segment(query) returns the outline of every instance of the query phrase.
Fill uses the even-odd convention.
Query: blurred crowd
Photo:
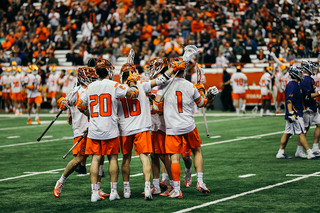
[[[182,47],[192,43],[201,49],[198,61],[209,66],[214,63],[222,65],[226,63],[251,63],[251,55],[257,55],[258,62],[267,62],[273,59],[260,48],[266,46],[269,51],[289,62],[297,58],[320,57],[320,24],[318,19],[319,13],[319,0],[231,0],[227,1],[207,0],[199,0],[195,1],[179,0],[89,0],[78,1],[72,0],[59,1],[49,0],[41,0],[40,8],[33,6],[34,0],[2,0],[0,6],[0,62],[9,62],[16,61],[18,65],[26,66],[35,63],[41,65],[59,65],[59,61],[55,57],[55,50],[70,50],[65,59],[75,65],[81,65],[86,64],[90,53],[94,57],[107,58],[114,62],[121,56],[127,56],[132,47],[135,51],[136,55],[134,63],[144,65],[151,59],[157,56],[170,58],[179,56],[184,52]],[[241,55],[238,60],[237,55]]]

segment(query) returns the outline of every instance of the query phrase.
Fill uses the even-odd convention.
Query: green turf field
[[[317,212],[318,206],[318,185],[320,177],[319,160],[311,160],[293,158],[297,143],[297,136],[293,136],[290,140],[285,153],[294,159],[288,160],[276,159],[275,156],[279,148],[280,138],[284,129],[285,123],[283,116],[263,117],[252,116],[251,111],[247,111],[247,115],[241,117],[224,115],[218,116],[207,116],[210,135],[216,138],[206,138],[205,127],[201,116],[195,118],[202,141],[204,162],[204,180],[211,193],[206,195],[196,191],[196,176],[193,176],[192,188],[184,188],[184,165],[181,159],[181,180],[183,199],[170,199],[166,197],[154,196],[153,201],[145,201],[141,193],[144,189],[144,180],[142,174],[142,168],[139,158],[133,158],[131,164],[131,177],[130,182],[132,194],[132,198],[113,201],[106,200],[94,203],[90,202],[91,192],[89,176],[77,176],[76,172],[69,176],[62,190],[60,198],[54,198],[53,189],[68,162],[73,158],[70,154],[64,161],[62,157],[72,145],[72,127],[67,124],[65,115],[58,119],[39,144],[36,140],[55,116],[40,117],[44,124],[27,126],[27,117],[5,117],[0,113],[0,212],[166,212],[186,211],[199,212]],[[105,192],[110,192],[110,186],[108,172],[108,163],[105,163],[104,170],[107,176],[102,179],[101,185]],[[122,177],[120,173],[118,185],[119,196],[123,195]],[[313,132],[312,128],[306,137],[312,147]],[[86,163],[92,162],[90,156]],[[249,175],[241,178],[242,175]]]

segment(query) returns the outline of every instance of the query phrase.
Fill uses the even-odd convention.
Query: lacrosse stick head
[[[200,81],[202,81],[202,79],[204,71],[200,66],[199,64],[196,64],[196,68],[197,78],[197,84],[204,83]]]
[[[152,79],[156,78],[159,73],[162,74],[168,70],[168,66],[169,64],[167,58],[163,58],[158,57],[151,59],[146,68],[149,71],[147,71],[150,78],[151,79]]]
[[[182,56],[184,62],[188,63],[190,62],[192,57],[198,54],[199,52],[198,48],[194,45],[187,45],[186,47],[185,45],[184,51],[183,58]]]
[[[131,49],[127,58],[127,63],[134,64],[134,61],[135,53],[133,49]]]
[[[131,71],[132,74],[133,73],[137,73],[137,71],[135,67],[132,63],[125,63],[122,67],[120,71],[120,82],[123,84],[129,76]]]

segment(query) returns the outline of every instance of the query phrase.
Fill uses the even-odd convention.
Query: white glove
[[[219,92],[219,91],[216,86],[212,86],[214,87],[210,87],[207,92],[206,95],[206,97],[210,100],[214,99],[215,97]]]
[[[290,123],[295,122],[299,121],[298,120],[295,114],[294,115],[294,111],[292,111],[288,113],[288,120]]]

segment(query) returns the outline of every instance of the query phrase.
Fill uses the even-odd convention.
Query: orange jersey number
[[[178,112],[181,113],[183,112],[182,105],[182,95],[181,91],[176,91],[177,98],[178,108]]]
[[[243,80],[242,78],[238,79],[234,79],[234,80],[237,84],[237,86],[243,86],[244,81]]]
[[[14,82],[13,83],[15,88],[18,87],[19,87],[19,83],[20,82],[16,81]]]
[[[90,105],[91,117],[98,117],[100,112],[100,114],[101,117],[106,117],[111,116],[112,112],[111,105],[111,95],[109,94],[101,94],[100,96],[96,95],[91,95],[90,98]],[[93,112],[93,107],[97,105],[98,103],[99,105],[99,113],[97,112]]]
[[[136,116],[141,114],[141,111],[140,104],[139,100],[135,99],[136,100],[132,100],[129,98],[125,98],[121,97],[120,100],[122,104],[125,118],[128,118],[130,113],[130,116]]]

